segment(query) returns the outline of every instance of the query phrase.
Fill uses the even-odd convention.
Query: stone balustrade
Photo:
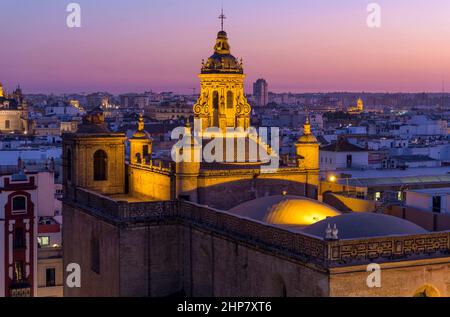
[[[277,252],[283,255],[325,267],[353,265],[373,262],[380,263],[403,259],[414,259],[449,256],[450,250],[450,231],[417,235],[395,236],[348,240],[340,240],[328,241],[321,238],[287,230],[246,218],[242,218],[224,211],[218,210],[186,201],[164,201],[134,202],[118,201],[85,189],[77,189],[75,200],[64,199],[65,203],[75,205],[87,211],[117,223],[130,222],[148,222],[170,220],[179,220],[186,224],[233,238],[244,243],[253,245],[263,250],[271,252]]]

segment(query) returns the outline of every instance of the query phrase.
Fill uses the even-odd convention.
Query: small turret
[[[198,177],[200,172],[201,156],[201,145],[192,134],[191,127],[188,121],[185,127],[183,138],[183,148],[178,150],[176,156],[177,156],[176,163],[176,197],[194,202],[197,202]]]
[[[150,161],[152,153],[152,146],[153,140],[149,134],[149,133],[144,130],[145,125],[144,120],[142,114],[139,114],[138,122],[138,126],[137,130],[129,140],[130,144],[130,164],[143,164]]]
[[[319,169],[319,144],[315,136],[311,132],[311,128],[310,124],[309,117],[307,117],[304,126],[304,131],[303,135],[298,138],[296,145],[296,153],[299,166],[301,166],[308,170],[315,170]]]

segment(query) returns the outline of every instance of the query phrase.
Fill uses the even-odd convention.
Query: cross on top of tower
[[[221,21],[221,31],[225,30],[224,29],[224,21],[226,18],[225,14],[224,16],[223,8],[222,7],[221,14],[219,17],[219,18]]]

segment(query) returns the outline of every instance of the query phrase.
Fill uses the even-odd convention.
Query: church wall
[[[148,296],[161,297],[179,294],[196,297],[204,296],[328,296],[328,280],[327,273],[306,265],[298,261],[279,256],[274,253],[255,248],[229,237],[222,236],[216,232],[203,229],[180,222],[153,224],[128,224],[120,228],[68,205],[64,203],[64,216],[67,221],[64,230],[64,241],[77,246],[64,251],[64,265],[77,262],[81,267],[81,288],[69,288],[65,285],[64,296]],[[91,270],[91,248],[90,243],[92,229],[100,238],[100,275]]]
[[[203,259],[205,269],[202,273],[197,266],[198,273],[193,280],[193,296],[217,296],[221,297],[250,296],[264,297],[269,296],[326,296],[328,292],[328,279],[325,273],[313,270],[297,262],[292,262],[269,253],[263,252],[217,235],[206,236],[195,231],[193,237],[194,251],[193,258],[197,259],[194,266]],[[208,280],[211,285],[208,290]]]
[[[224,176],[207,175],[199,178],[199,189],[198,202],[215,208],[227,210],[244,202],[250,200],[268,195],[281,195],[285,190],[287,194],[292,195],[307,196],[311,198],[316,198],[318,185],[318,177],[317,173],[310,173],[307,178],[306,173],[295,173],[255,174],[243,174]]]
[[[171,177],[164,173],[144,169],[134,168],[130,166],[129,169],[129,187],[130,195],[138,197],[147,197],[156,200],[171,200]]]
[[[366,271],[366,266],[349,267],[336,269],[331,269],[330,282],[330,296],[369,296],[373,297],[380,296],[411,297],[415,295],[417,290],[424,286],[429,285],[438,290],[441,296],[450,296],[450,261],[446,259],[439,260],[435,259],[425,260],[409,261],[381,264],[381,288],[368,288],[366,281],[370,273]]]
[[[120,292],[121,296],[169,296],[179,291],[182,287],[182,279],[180,275],[181,266],[179,257],[178,228],[176,225],[165,225],[161,226],[131,226],[120,231]]]
[[[81,288],[68,288],[66,283],[64,283],[64,296],[119,296],[119,232],[118,228],[67,204],[63,204],[63,215],[64,219],[63,238],[63,244],[72,246],[64,249],[63,261],[65,269],[71,263],[76,263],[80,265],[81,269]],[[100,261],[100,274],[98,274],[91,269],[91,240],[94,232],[99,239]],[[64,279],[68,278],[66,271]]]

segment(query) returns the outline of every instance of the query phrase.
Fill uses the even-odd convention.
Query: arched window
[[[94,157],[94,181],[103,181],[107,180],[107,157],[106,153],[102,150],[99,150],[95,152]]]
[[[216,91],[214,91],[213,96],[213,126],[218,127],[219,123],[219,93]]]
[[[70,150],[68,150],[67,153],[67,171],[66,169],[67,176],[67,180],[70,181],[72,180],[72,154]]]
[[[228,91],[227,94],[227,108],[233,108],[233,93],[232,91]]]
[[[219,93],[216,91],[214,91],[213,96],[213,107],[216,112],[219,108]]]
[[[15,212],[21,212],[26,211],[26,197],[24,196],[14,196],[12,200],[12,211]]]
[[[25,247],[25,241],[23,229],[20,227],[19,227],[15,229],[14,234],[14,241],[13,245],[15,249],[20,249]]]

